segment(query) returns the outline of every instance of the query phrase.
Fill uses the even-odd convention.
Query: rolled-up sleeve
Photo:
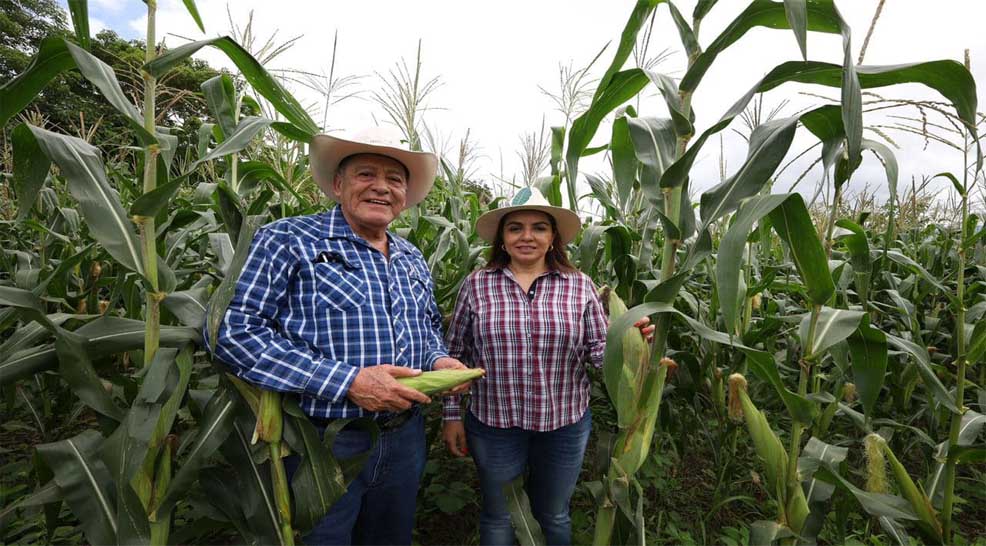
[[[471,367],[473,366],[472,350],[473,346],[472,325],[472,285],[471,278],[467,278],[460,289],[446,338],[447,347],[450,356],[459,360]],[[461,396],[455,395],[444,398],[443,403],[443,420],[461,420]]]
[[[277,311],[286,305],[287,289],[291,276],[296,273],[298,263],[290,241],[262,227],[256,234],[241,274],[236,284],[234,294],[218,330],[213,351],[216,357],[231,367],[238,376],[261,387],[282,392],[294,392],[335,402],[345,397],[359,369],[346,363],[317,356],[310,348],[285,337],[277,327]]]
[[[585,276],[585,281],[588,286],[589,297],[583,315],[583,324],[585,335],[585,345],[584,352],[589,362],[594,366],[598,368],[602,367],[608,326],[608,321],[597,291],[591,281]]]

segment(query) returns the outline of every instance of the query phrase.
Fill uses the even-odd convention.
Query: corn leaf
[[[54,473],[54,480],[64,495],[65,500],[79,519],[80,525],[89,542],[95,544],[115,544],[117,540],[116,512],[113,507],[109,486],[113,480],[105,465],[96,455],[103,441],[99,433],[93,430],[88,430],[76,436],[57,442],[37,446],[38,452]]]
[[[73,332],[84,338],[85,355],[92,360],[121,352],[141,349],[144,343],[145,322],[107,315],[96,319],[82,326]],[[47,344],[16,352],[0,363],[0,384],[6,385],[24,377],[53,368],[58,365],[59,361],[54,344]],[[201,341],[201,336],[196,329],[184,327],[161,326],[160,343],[162,347],[179,347],[191,341],[197,343]]]
[[[204,33],[205,32],[203,22],[199,13],[196,5],[194,0],[183,0],[183,3],[190,16],[192,17],[200,31]]]
[[[807,61],[807,5],[806,0],[784,0],[784,6],[786,18],[794,34],[802,54],[803,59]]]
[[[210,152],[203,157],[201,157],[189,167],[190,171],[195,169],[199,165],[207,161],[226,156],[240,151],[247,147],[256,135],[268,127],[273,121],[260,117],[246,117],[240,121],[235,130],[220,144]]]
[[[273,107],[299,130],[310,136],[318,132],[318,127],[298,101],[273,78],[254,57],[228,36],[184,44],[168,51],[144,66],[145,70],[159,78],[183,60],[189,57],[203,47],[212,46],[222,51],[237,67],[244,78],[259,94],[269,101]]]
[[[800,194],[795,193],[769,213],[771,224],[778,235],[787,245],[811,301],[820,306],[829,300],[835,289],[831,274],[828,269],[826,256],[803,199]]]
[[[68,5],[75,36],[79,42],[85,49],[89,49],[91,45],[90,31],[88,11],[88,0],[67,0]]]
[[[234,133],[237,124],[236,119],[236,94],[232,78],[227,74],[220,74],[204,82],[201,86],[209,110],[216,121],[223,139],[227,138]]]
[[[84,49],[66,41],[65,45],[73,59],[75,65],[86,79],[93,84],[114,108],[123,115],[129,126],[136,134],[143,145],[157,143],[157,137],[145,128],[142,114],[137,108],[127,97],[120,86],[115,73],[111,67]]]
[[[886,373],[888,348],[886,334],[879,330],[870,326],[868,318],[864,317],[858,324],[858,328],[847,338],[851,356],[853,379],[866,415],[871,421],[875,414],[876,404],[883,387]]]
[[[35,127],[29,126],[40,147],[51,160],[58,165],[68,182],[68,190],[76,200],[92,236],[122,265],[143,275],[144,271],[139,243],[134,226],[120,202],[119,195],[108,183],[99,150],[78,138],[61,135]]]
[[[954,400],[939,379],[932,368],[930,356],[927,350],[911,341],[900,338],[890,334],[885,334],[889,344],[913,357],[925,387],[938,403],[955,413],[960,413]]]
[[[213,294],[209,304],[208,321],[208,340],[214,349],[217,334],[219,326],[234,295],[236,282],[245,263],[255,232],[263,222],[263,216],[250,216],[240,234],[237,244],[233,260],[221,283]]]
[[[503,485],[503,492],[505,496],[516,536],[521,546],[543,546],[546,542],[543,533],[537,521],[533,516],[529,500],[525,491],[523,475]]]
[[[205,414],[199,423],[194,443],[187,451],[182,465],[174,476],[166,492],[156,507],[156,514],[159,518],[170,511],[196,479],[199,469],[203,467],[210,457],[230,436],[233,426],[237,401],[224,387],[216,392],[206,407]]]
[[[10,119],[30,103],[53,78],[62,72],[74,67],[74,61],[69,52],[64,39],[60,36],[49,36],[42,40],[37,52],[25,70],[7,82],[0,86],[0,127],[5,126]]]
[[[316,525],[324,516],[335,502],[345,493],[348,484],[338,463],[333,456],[330,444],[323,444],[314,426],[300,408],[297,399],[285,396],[283,403],[285,418],[284,439],[302,459],[291,480],[291,488],[294,496],[292,524],[303,533]]]
[[[50,169],[51,161],[40,147],[31,133],[28,125],[20,124],[11,131],[11,141],[13,145],[13,172],[12,183],[18,197],[18,221],[27,218],[38,197],[39,193],[44,185]]]

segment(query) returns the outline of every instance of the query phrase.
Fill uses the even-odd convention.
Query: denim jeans
[[[482,509],[480,517],[480,544],[485,545],[514,545],[515,537],[502,487],[529,469],[526,486],[534,515],[543,530],[547,545],[571,545],[570,500],[576,486],[591,428],[591,413],[588,409],[578,422],[547,432],[530,431],[515,427],[505,429],[487,426],[467,411],[464,425],[466,430],[468,446],[477,467],[482,495]]]
[[[346,492],[304,539],[306,545],[411,545],[417,493],[426,458],[426,452],[423,416],[419,414],[397,429],[381,433],[361,472],[350,484]],[[366,452],[371,444],[370,434],[361,430],[344,429],[337,434],[333,447],[333,453],[337,459],[347,459]],[[296,456],[285,460],[285,465],[292,474],[299,462]]]

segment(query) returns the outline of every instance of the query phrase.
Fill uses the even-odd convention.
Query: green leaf
[[[89,227],[90,233],[120,265],[144,275],[139,243],[134,227],[122,206],[117,193],[108,183],[99,150],[80,139],[51,132],[33,126],[29,126],[40,147],[51,160],[58,165],[68,182],[67,186],[69,191],[79,204],[79,208]]]
[[[103,440],[99,433],[93,430],[88,430],[72,438],[37,446],[38,452],[54,473],[54,481],[63,493],[66,501],[79,521],[88,541],[93,544],[115,544],[117,537],[116,513],[112,506],[111,492],[108,487],[112,482],[111,476],[105,465],[96,455]]]
[[[205,321],[209,291],[208,287],[200,287],[171,293],[163,299],[162,304],[178,318],[183,325],[200,330]]]
[[[241,230],[237,243],[233,260],[223,280],[213,294],[209,304],[208,323],[208,339],[214,350],[219,326],[225,315],[228,306],[234,295],[235,286],[247,257],[255,232],[263,222],[263,217],[257,216],[250,216]]]
[[[132,204],[130,210],[130,214],[135,216],[154,217],[169,203],[171,199],[179,190],[186,177],[180,177],[163,185],[157,187],[152,191],[141,194]]]
[[[905,352],[913,357],[926,388],[938,403],[955,413],[960,413],[952,397],[932,369],[930,356],[926,348],[920,346],[911,341],[900,338],[890,334],[886,334],[888,343],[896,348]]]
[[[700,20],[704,18],[708,13],[715,5],[719,0],[698,0],[694,9],[693,14],[693,19]]]
[[[613,123],[610,145],[613,168],[613,176],[617,190],[616,199],[621,206],[617,209],[621,211],[632,195],[633,189],[637,176],[638,162],[635,156],[635,150],[627,120],[634,117],[632,109],[628,109],[623,116],[617,116]]]
[[[297,399],[290,397],[284,397],[283,403],[285,415],[285,439],[302,459],[291,481],[291,487],[294,497],[294,511],[292,522],[295,527],[304,531],[312,528],[321,520],[335,502],[346,492],[347,484],[340,466],[333,456],[330,444],[323,444],[314,426],[300,408]],[[341,423],[332,423],[340,428],[346,424],[345,420]],[[289,436],[298,436],[292,443]]]
[[[870,326],[868,318],[860,321],[859,328],[848,338],[854,381],[866,416],[872,420],[875,414],[876,404],[884,383],[887,364],[887,342],[886,335],[881,331]]]
[[[13,172],[12,183],[18,198],[18,220],[26,219],[38,197],[39,193],[44,185],[50,169],[51,163],[31,133],[28,125],[21,123],[11,131],[11,141],[13,145]]]
[[[67,41],[66,46],[77,67],[84,77],[92,83],[115,109],[124,116],[129,126],[137,135],[144,145],[157,143],[157,137],[145,128],[143,117],[135,105],[131,103],[122,90],[113,69],[108,65],[87,51]]]
[[[269,462],[262,465],[255,461],[246,427],[240,419],[233,422],[233,430],[221,449],[224,456],[232,465],[237,475],[240,479],[239,484],[242,489],[239,493],[239,498],[247,500],[243,505],[247,523],[258,536],[257,544],[276,544],[284,546],[279,530],[278,509],[273,496],[270,480]]]
[[[528,497],[525,491],[523,475],[505,484],[503,488],[516,537],[521,546],[543,546],[546,542],[542,530],[533,515]]]
[[[788,2],[781,3],[768,0],[755,0],[723,30],[690,67],[683,78],[680,85],[683,91],[690,92],[694,91],[707,71],[720,53],[744,36],[751,29],[759,26],[776,29],[791,29],[788,17]],[[807,3],[805,14],[805,30],[839,34],[843,28],[849,32],[830,1]],[[801,31],[795,30],[795,36]]]
[[[40,298],[31,291],[21,289],[7,286],[0,286],[0,305],[6,306],[17,310],[28,319],[35,321],[50,331],[54,332],[57,327],[53,324],[45,313],[44,305]]]
[[[259,117],[246,117],[240,121],[235,130],[232,134],[228,135],[226,139],[209,153],[202,157],[190,166],[190,170],[192,170],[201,163],[238,152],[248,146],[255,136],[266,128],[271,124],[271,120]]]
[[[156,515],[160,517],[170,511],[178,501],[182,499],[186,490],[194,483],[199,469],[203,467],[210,457],[226,440],[232,432],[237,401],[225,388],[220,388],[214,395],[206,407],[204,415],[199,423],[195,441],[183,456],[184,462],[172,480],[167,491],[156,508]]]
[[[806,0],[784,0],[785,15],[789,25],[795,36],[804,60],[807,60],[807,5]]]
[[[848,219],[841,219],[836,222],[836,226],[845,229],[848,233],[839,234],[835,238],[843,242],[848,249],[851,257],[851,264],[854,271],[858,273],[863,272],[870,272],[872,268],[868,239],[865,231],[862,227]]]
[[[85,49],[91,48],[91,43],[87,0],[67,0],[68,5],[71,18],[76,38]]]
[[[824,307],[820,309],[812,341],[807,338],[812,314],[805,315],[800,324],[799,332],[806,356],[818,357],[828,348],[846,339],[858,329],[861,322],[866,316],[865,312]]]
[[[194,0],[183,0],[186,9],[193,19],[201,32],[205,32],[203,23]]]
[[[763,186],[774,173],[790,147],[797,127],[797,117],[769,121],[757,127],[751,135],[747,159],[737,172],[724,182],[702,193],[700,212],[703,225],[707,227],[727,213],[736,209],[742,199],[750,197],[760,192]]]
[[[73,67],[74,62],[66,46],[65,40],[60,36],[49,36],[42,40],[37,52],[25,70],[7,82],[0,86],[0,127],[5,126],[10,119],[34,100],[51,80],[60,73]]]
[[[126,351],[141,349],[144,343],[145,322],[106,315],[92,321],[73,331],[87,340],[84,346],[88,358],[95,359]],[[23,377],[54,368],[59,362],[54,343],[31,348],[14,353],[0,363],[0,384],[4,385],[14,382]],[[161,326],[160,341],[162,347],[179,347],[189,342],[201,343],[201,335],[197,329],[184,327]]]
[[[919,264],[909,257],[896,250],[890,250],[885,253],[887,257],[919,276],[933,286],[947,297],[954,300],[954,296],[929,272]]]
[[[159,78],[203,47],[212,46],[222,51],[238,68],[244,79],[282,115],[299,129],[311,136],[318,132],[318,127],[298,101],[273,78],[254,57],[228,36],[189,43],[170,50],[144,66],[145,70]]]
[[[662,199],[662,191],[659,185],[660,179],[666,169],[674,160],[676,137],[672,121],[666,118],[626,118],[634,153],[637,161],[644,167],[640,177],[640,188],[651,202],[655,204]]]
[[[701,53],[701,49],[699,45],[692,29],[673,2],[668,2],[668,5],[672,19],[678,31],[681,43],[684,48],[686,53],[689,58],[695,57]]]
[[[656,302],[642,304],[629,309],[625,314],[611,321],[607,336],[607,343],[604,355],[604,367],[617,365],[613,362],[622,358],[623,350],[623,341],[620,333],[629,329],[634,322],[646,316],[663,313],[675,314],[685,321],[692,331],[705,340],[738,349],[746,356],[753,372],[763,380],[769,382],[775,389],[791,415],[804,422],[810,422],[817,410],[811,401],[789,390],[783,385],[772,356],[767,353],[746,346],[732,336],[712,329],[666,303]]]
[[[92,409],[116,421],[121,421],[124,417],[124,413],[115,403],[104,387],[90,360],[85,346],[87,342],[86,338],[77,333],[59,329],[55,343],[59,364],[59,373],[61,377],[72,389],[75,395]]]
[[[835,289],[831,274],[828,268],[826,255],[801,195],[796,192],[769,213],[769,218],[774,229],[782,240],[787,244],[796,267],[812,302],[820,306],[829,300]]]
[[[795,533],[788,527],[773,521],[768,521],[762,520],[754,522],[750,525],[750,540],[749,544],[752,546],[769,546],[778,541],[786,538],[795,537]]]
[[[236,128],[236,93],[232,78],[227,74],[220,74],[203,82],[201,88],[205,97],[210,112],[217,121],[224,139],[233,134]]]
[[[968,337],[967,344],[967,350],[966,359],[968,363],[974,365],[981,361],[986,353],[986,320],[979,319],[976,323]]]

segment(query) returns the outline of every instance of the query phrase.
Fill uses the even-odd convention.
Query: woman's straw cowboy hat
[[[478,235],[488,242],[493,242],[501,220],[504,216],[513,212],[524,210],[533,210],[545,213],[553,218],[563,244],[567,244],[575,239],[581,227],[581,221],[577,214],[568,209],[561,207],[552,206],[538,189],[533,187],[525,187],[518,192],[511,201],[509,206],[488,211],[479,218],[476,223],[476,231]]]

